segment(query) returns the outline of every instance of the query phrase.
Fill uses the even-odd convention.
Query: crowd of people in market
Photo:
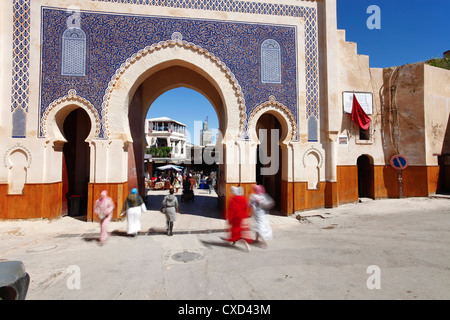
[[[191,184],[191,190],[195,189],[208,189],[210,194],[217,186],[217,176],[215,171],[210,172],[209,174],[205,174],[202,170],[198,171],[185,172],[172,170],[167,170],[160,172],[155,172],[153,177],[146,177],[145,182],[145,186],[147,190],[169,190],[170,188],[174,188],[176,194],[181,189],[183,189],[186,181],[189,181]]]
[[[250,195],[246,198],[242,187],[231,187],[231,195],[229,202],[226,216],[229,223],[229,236],[222,239],[233,245],[241,241],[249,250],[248,243],[259,242],[263,247],[267,247],[267,240],[272,239],[272,231],[268,217],[269,210],[274,206],[274,201],[266,192],[263,186],[255,184]],[[182,174],[181,170],[172,174],[172,170],[168,175],[165,171],[154,177],[155,182],[161,182],[168,183],[169,187],[169,194],[165,196],[162,201],[160,211],[166,215],[167,225],[167,235],[172,236],[174,224],[179,207],[178,199],[175,195],[182,188],[181,202],[189,191],[193,194],[194,188],[198,188],[205,184],[210,193],[212,188],[217,185],[217,181],[215,171],[205,175],[202,171]],[[140,222],[141,218],[141,214],[147,211],[144,201],[139,195],[135,187],[128,196],[122,208],[122,215],[127,215],[128,234],[136,236],[141,229]],[[104,190],[95,204],[95,212],[99,216],[101,227],[100,242],[104,242],[108,236],[107,229],[107,225],[111,218],[111,214],[115,205]],[[251,229],[248,222],[249,214],[249,209],[253,220]],[[255,231],[255,240],[249,232],[250,230]]]

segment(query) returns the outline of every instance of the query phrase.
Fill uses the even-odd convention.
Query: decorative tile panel
[[[29,106],[29,71],[30,49],[30,0],[13,0],[13,33],[12,37],[13,41],[12,64],[12,81],[11,104],[11,108],[13,123],[12,122],[13,131],[12,136],[21,138],[25,136],[25,131],[26,116]],[[23,110],[16,111],[20,108]]]
[[[70,28],[65,31],[62,38],[62,75],[67,76],[85,76],[86,62],[86,36],[83,30],[79,28],[73,27],[75,28]]]
[[[288,108],[297,121],[298,117],[297,112],[298,102],[297,91],[296,30],[295,26],[263,25],[234,22],[132,15],[94,12],[81,12],[80,17],[86,37],[87,58],[85,77],[69,77],[61,75],[62,57],[61,46],[62,36],[66,28],[66,21],[69,15],[66,11],[52,8],[42,8],[42,19],[41,103],[40,110],[41,118],[50,104],[56,99],[64,95],[71,89],[76,89],[79,94],[89,100],[97,111],[104,125],[102,102],[111,78],[124,62],[133,55],[148,46],[182,35],[182,39],[204,48],[223,61],[235,76],[241,87],[245,100],[247,116],[258,106],[265,102],[269,96],[276,96],[278,101]],[[301,17],[305,19],[305,57],[306,79],[298,79],[302,85],[306,85],[307,117],[313,116],[318,118],[318,74],[317,19],[315,8],[239,1],[171,0],[91,0],[94,1],[211,10]],[[261,44],[268,39],[274,40],[280,45],[281,58],[281,75],[282,83],[261,83]],[[106,129],[103,125],[99,133],[98,138],[106,138]]]
[[[319,82],[318,59],[318,39],[317,12],[316,8],[293,5],[287,5],[272,3],[238,1],[236,0],[133,0],[90,0],[97,2],[122,3],[140,5],[145,5],[178,8],[193,9],[258,14],[281,16],[300,17],[305,19],[305,60],[306,80],[306,118],[313,116],[318,119],[319,117]]]
[[[266,83],[281,84],[281,51],[280,46],[277,41],[271,39],[267,39],[262,43],[261,48],[261,82]]]
[[[64,95],[71,89],[75,89],[79,95],[90,101],[96,109],[103,123],[102,102],[112,76],[128,59],[141,50],[154,44],[182,35],[182,40],[200,46],[225,63],[240,84],[245,100],[246,109],[249,114],[256,106],[266,101],[268,96],[273,95],[282,103],[290,108],[292,113],[297,116],[296,28],[291,26],[277,26],[215,21],[179,19],[134,15],[127,15],[91,12],[80,12],[82,24],[87,37],[87,63],[85,77],[69,77],[61,75],[61,40],[66,27],[67,11],[44,7],[42,11],[41,111],[41,121],[47,107],[56,99]],[[260,49],[262,42],[267,39],[275,39],[282,48],[282,64],[283,85],[260,83]],[[99,134],[99,138],[105,138],[106,129],[103,124]],[[39,134],[42,138],[42,127]]]

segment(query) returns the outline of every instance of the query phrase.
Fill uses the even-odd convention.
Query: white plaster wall
[[[438,165],[438,159],[437,155],[443,154],[443,146],[446,133],[450,131],[450,71],[448,70],[427,65],[424,65],[424,80],[425,94],[424,98],[425,114],[426,150],[426,165]]]
[[[339,29],[338,36],[338,92],[338,112],[334,112],[333,121],[338,131],[338,136],[344,136],[348,137],[348,145],[337,145],[337,165],[356,165],[357,158],[364,154],[370,155],[373,159],[375,165],[382,165],[386,164],[381,133],[381,103],[379,97],[379,91],[383,84],[383,69],[373,68],[369,68],[369,57],[364,55],[357,55],[357,43],[345,42],[345,31]],[[354,124],[351,119],[351,114],[344,113],[343,108],[343,91],[365,92],[372,93],[373,97],[373,114],[369,115],[372,121],[371,125],[372,129],[372,137],[369,142],[359,141],[359,129],[358,125]]]

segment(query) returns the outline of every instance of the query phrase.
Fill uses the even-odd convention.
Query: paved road
[[[170,237],[153,232],[144,233],[136,238],[125,237],[118,231],[101,247],[96,240],[99,229],[97,224],[79,221],[67,217],[56,221],[0,221],[0,256],[4,258],[22,260],[31,276],[31,283],[27,299],[177,299],[200,300],[223,299],[227,300],[254,299],[270,300],[291,299],[450,299],[450,199],[413,198],[369,201],[330,209],[321,209],[297,213],[297,218],[272,217],[274,237],[266,250],[253,244],[250,252],[245,252],[244,247],[227,245],[220,238],[224,233],[183,233]],[[124,222],[115,222],[110,230],[124,229]]]

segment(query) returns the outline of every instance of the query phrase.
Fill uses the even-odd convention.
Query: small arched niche
[[[307,154],[305,158],[306,174],[308,186],[308,190],[316,190],[320,189],[320,158],[319,156],[316,152],[312,151]]]
[[[14,195],[18,195],[23,194],[24,189],[27,179],[28,157],[24,151],[20,149],[14,149],[9,155],[8,160],[9,164],[8,181],[8,194]]]

